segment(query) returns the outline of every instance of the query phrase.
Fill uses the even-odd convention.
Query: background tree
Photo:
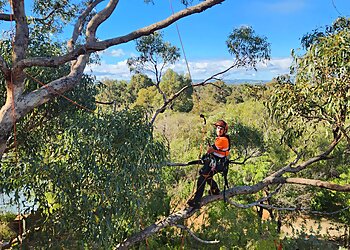
[[[191,80],[183,76],[178,74],[169,68],[165,73],[160,83],[160,87],[164,92],[167,96],[171,96],[172,94],[177,92],[181,90],[182,88],[186,87],[191,86]],[[192,98],[193,90],[192,88],[189,88],[185,91],[172,103],[171,104],[169,108],[175,111],[184,112],[188,112],[192,110],[193,104]]]
[[[167,66],[173,64],[180,59],[180,53],[179,48],[173,46],[168,42],[164,42],[162,33],[156,32],[146,37],[142,37],[136,40],[136,50],[141,54],[137,57],[133,57],[128,59],[127,63],[131,72],[140,73],[148,73],[152,75],[155,79],[155,86],[159,86],[163,73]],[[160,89],[159,91],[161,94],[162,92]]]
[[[129,90],[129,87],[127,82],[123,80],[122,81],[112,80],[103,80],[99,85],[98,95],[96,95],[97,104],[98,103],[103,105],[103,107],[107,107],[111,109],[113,111],[124,109],[128,107],[129,107],[132,102],[132,95]]]
[[[131,78],[129,88],[132,94],[132,98],[131,102],[135,102],[136,99],[139,91],[142,89],[149,87],[153,85],[152,79],[150,79],[147,75],[141,74],[133,74]]]
[[[349,81],[350,69],[348,64],[350,37],[349,21],[342,18],[335,21],[333,25],[326,28],[326,32],[315,31],[313,36],[308,35],[303,38],[303,44],[307,50],[306,54],[298,56],[294,54],[294,65],[292,69],[295,75],[281,77],[270,87],[272,94],[270,101],[269,110],[272,116],[279,121],[280,127],[282,133],[281,140],[287,147],[291,149],[290,154],[283,154],[287,158],[295,153],[302,159],[315,159],[315,148],[326,150],[328,157],[319,155],[324,160],[303,171],[303,176],[311,179],[304,184],[312,183],[312,179],[319,179],[337,184],[346,185],[348,179],[347,156],[349,141],[349,112],[348,108],[349,98]],[[337,193],[331,195],[328,190],[317,191],[311,188],[303,188],[304,197],[299,199],[300,206],[316,207],[321,210],[338,209],[349,205],[349,195]],[[338,206],[325,206],[332,203],[331,197],[338,201]],[[348,218],[343,222],[348,223]]]

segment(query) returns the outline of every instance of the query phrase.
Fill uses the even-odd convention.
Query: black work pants
[[[208,165],[206,163],[200,171],[200,175],[197,182],[197,189],[194,197],[193,200],[197,202],[200,202],[204,192],[206,183],[210,186],[210,189],[211,193],[214,193],[219,191],[218,185],[217,184],[213,178],[213,177],[217,172],[216,170],[212,170],[212,168]]]

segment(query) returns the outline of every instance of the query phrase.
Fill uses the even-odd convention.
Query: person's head
[[[228,130],[228,124],[223,120],[219,120],[213,124],[216,128],[216,133],[218,136],[222,136],[226,134]]]

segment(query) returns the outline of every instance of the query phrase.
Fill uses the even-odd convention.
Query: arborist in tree
[[[230,140],[227,134],[228,128],[228,124],[223,120],[219,120],[213,124],[216,128],[216,134],[217,136],[213,145],[208,145],[207,152],[201,159],[204,165],[199,172],[200,175],[197,182],[197,189],[194,197],[187,202],[188,205],[194,208],[199,208],[200,204],[205,188],[205,183],[208,183],[210,186],[209,195],[217,195],[221,193],[217,184],[213,179],[214,175],[219,172],[223,173],[225,181],[224,187],[228,186],[226,177],[228,169],[229,161],[228,157],[230,148]]]

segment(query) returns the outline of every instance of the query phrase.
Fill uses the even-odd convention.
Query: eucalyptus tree
[[[179,48],[170,44],[170,43],[164,41],[162,33],[155,32],[155,33],[145,37],[136,40],[136,49],[140,54],[139,56],[130,58],[128,59],[127,63],[131,72],[140,73],[147,73],[154,77],[154,83],[153,85],[158,92],[162,96],[163,102],[167,104],[170,92],[166,93],[160,85],[164,71],[166,70],[166,67],[174,63],[179,60],[180,56]],[[161,108],[156,111],[151,119],[151,123],[153,123],[155,119],[157,114],[165,110],[166,106],[162,106]]]
[[[0,20],[8,23],[11,45],[11,54],[1,55],[0,60],[1,77],[4,79],[6,91],[5,96],[6,101],[2,105],[0,111],[0,155],[2,156],[7,147],[14,123],[30,113],[36,108],[49,101],[55,97],[77,86],[89,61],[94,53],[153,33],[170,25],[180,19],[205,10],[225,1],[223,0],[215,0],[203,1],[196,5],[185,8],[163,20],[133,31],[127,34],[113,34],[112,39],[98,40],[98,29],[115,11],[119,3],[119,0],[111,0],[107,2],[99,0],[83,1],[57,1],[33,1],[31,16],[27,14],[29,1],[17,0],[9,1],[0,1],[2,9]],[[69,30],[71,35],[65,42],[64,52],[55,55],[39,56],[33,56],[27,52],[31,43],[30,34],[35,31],[40,32],[50,32],[54,37],[66,28],[68,24],[73,24],[73,29]],[[65,64],[70,64],[70,71],[49,82],[45,82],[46,86],[41,86],[34,90],[26,89],[25,82],[28,77],[28,70],[34,67],[41,67],[45,68],[56,67]],[[193,1],[180,1],[186,5]]]
[[[348,109],[350,93],[349,84],[350,69],[349,65],[350,51],[350,31],[347,20],[341,19],[336,22],[331,32],[326,32],[309,43],[304,54],[298,55],[294,53],[294,63],[291,69],[295,73],[289,76],[280,77],[274,84],[270,84],[267,89],[269,99],[266,103],[272,119],[280,125],[281,137],[280,141],[286,145],[286,152],[280,152],[284,155],[277,161],[278,165],[272,165],[251,185],[239,185],[233,186],[226,190],[225,196],[228,203],[239,208],[250,208],[254,206],[270,209],[297,211],[308,211],[312,210],[311,204],[307,207],[300,206],[284,207],[278,207],[283,204],[276,197],[282,188],[289,189],[293,186],[299,186],[324,190],[329,190],[343,193],[336,200],[336,204],[328,205],[335,200],[327,200],[327,209],[340,209],[336,211],[327,211],[333,213],[349,211],[349,195],[350,190],[348,161],[349,147],[349,123],[350,113]],[[118,245],[120,247],[127,247],[146,238],[167,227],[175,226],[190,231],[178,222],[190,217],[196,213],[196,209],[186,207],[147,227]],[[273,190],[268,194],[249,204],[241,204],[233,200],[234,196],[256,194],[267,189]],[[246,58],[254,66],[258,57],[250,56],[249,51],[259,47],[248,47],[244,46],[242,51],[248,54],[241,54],[232,46],[231,52],[239,58]],[[223,192],[219,195],[203,197],[201,205],[205,206],[215,201],[224,199]],[[230,45],[240,45],[239,38],[231,35]],[[249,30],[242,30],[239,37],[245,37],[251,33]],[[324,175],[312,175],[313,173],[320,172],[320,168],[329,173]],[[349,223],[349,213],[344,213],[343,221]],[[265,157],[270,153],[266,148]],[[338,207],[340,200],[343,207]],[[208,243],[217,243],[217,241],[207,242]],[[236,63],[242,64],[243,60]],[[266,55],[263,51],[261,55]],[[317,193],[313,193],[314,198]],[[333,193],[329,195],[334,197]]]
[[[303,37],[302,44],[306,50],[305,54],[299,55],[293,52],[294,62],[292,69],[293,74],[281,77],[269,89],[271,96],[268,106],[271,115],[280,125],[282,132],[281,141],[290,148],[290,153],[296,157],[294,172],[300,178],[300,182],[304,185],[312,185],[316,182],[323,183],[318,185],[327,188],[338,186],[335,190],[348,192],[349,175],[348,166],[349,131],[350,73],[349,61],[350,55],[350,30],[349,19],[339,17],[332,26],[327,26],[325,31],[317,30]],[[332,197],[336,197],[339,209],[349,204],[349,194],[333,194]],[[336,205],[330,206],[329,195],[328,199],[308,200],[306,205],[311,206],[312,202],[319,208],[321,204],[328,200],[327,205],[322,209],[335,209]],[[315,196],[315,190],[311,190],[313,193],[312,197],[317,199],[318,195],[322,195],[323,191],[319,191]],[[305,160],[303,164],[297,164],[301,159]],[[345,221],[349,222],[349,216]]]

